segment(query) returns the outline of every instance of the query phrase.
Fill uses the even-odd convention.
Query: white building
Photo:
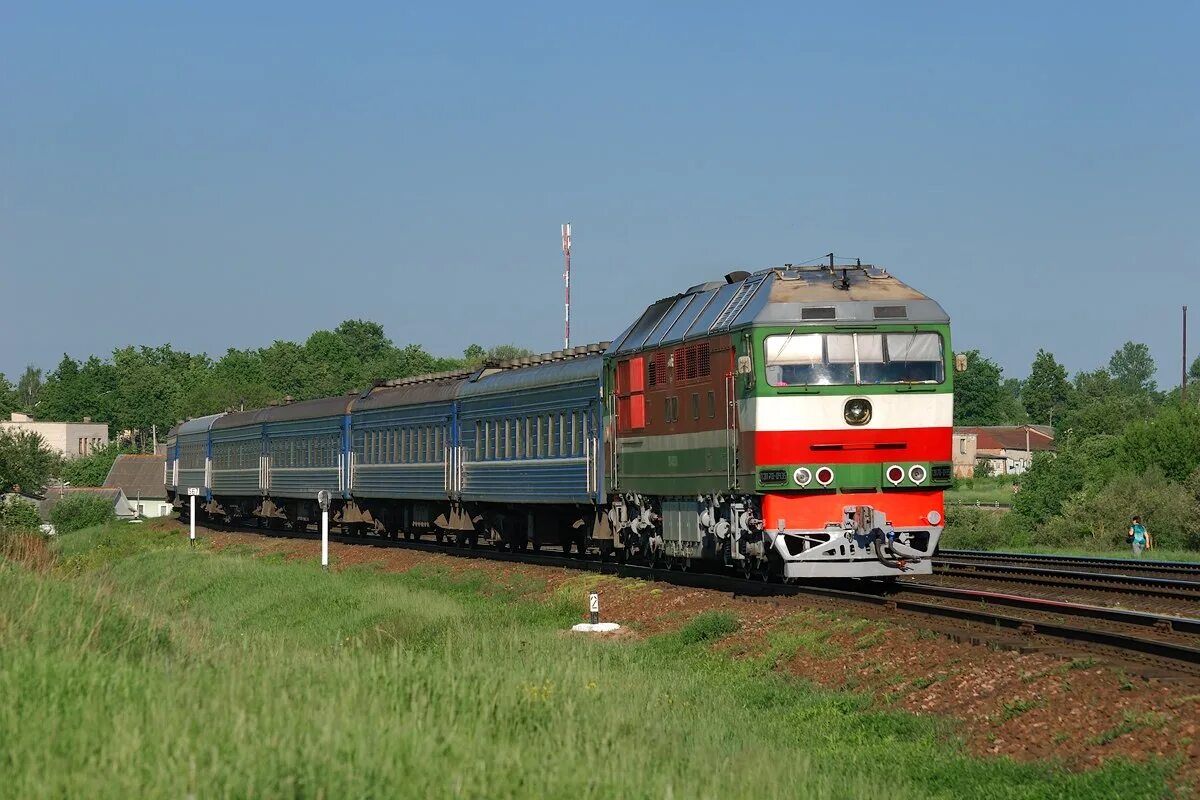
[[[109,443],[108,424],[93,423],[86,416],[81,423],[67,422],[49,422],[37,421],[27,415],[15,412],[11,416],[11,421],[0,421],[0,430],[11,432],[24,431],[36,433],[41,436],[47,447],[56,451],[65,458],[70,459],[89,455]]]

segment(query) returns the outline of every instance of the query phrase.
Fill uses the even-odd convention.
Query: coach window
[[[526,449],[525,444],[526,444],[527,424],[524,418],[518,418],[514,421],[515,443],[515,457],[519,459],[525,456]]]

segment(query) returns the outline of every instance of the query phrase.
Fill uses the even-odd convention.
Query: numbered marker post
[[[328,570],[328,515],[331,498],[330,493],[326,490],[322,490],[318,492],[317,499],[322,512],[321,539],[321,564],[324,569]]]
[[[592,591],[589,595],[590,624],[595,625],[599,623],[599,602],[598,593]]]
[[[190,510],[189,513],[189,529],[190,527],[189,538],[190,542],[194,544],[196,537],[196,499],[200,491],[198,487],[190,487],[188,490]]]

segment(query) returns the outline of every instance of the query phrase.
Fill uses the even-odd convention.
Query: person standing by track
[[[1127,540],[1131,545],[1134,558],[1140,558],[1144,550],[1152,549],[1152,538],[1145,526],[1142,524],[1140,516],[1133,516],[1131,524],[1127,536]]]

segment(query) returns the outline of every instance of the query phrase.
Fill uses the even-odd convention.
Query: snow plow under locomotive
[[[938,304],[879,268],[859,265],[774,268],[730,275],[652,304],[616,341],[453,373],[379,382],[359,393],[189,420],[170,433],[166,482],[171,497],[199,492],[204,515],[301,528],[317,518],[317,491],[333,495],[335,520],[391,537],[427,535],[517,549],[548,544],[682,567],[703,559],[763,578],[885,577],[930,572],[943,518],[943,491],[952,481],[952,360],[948,317]]]

